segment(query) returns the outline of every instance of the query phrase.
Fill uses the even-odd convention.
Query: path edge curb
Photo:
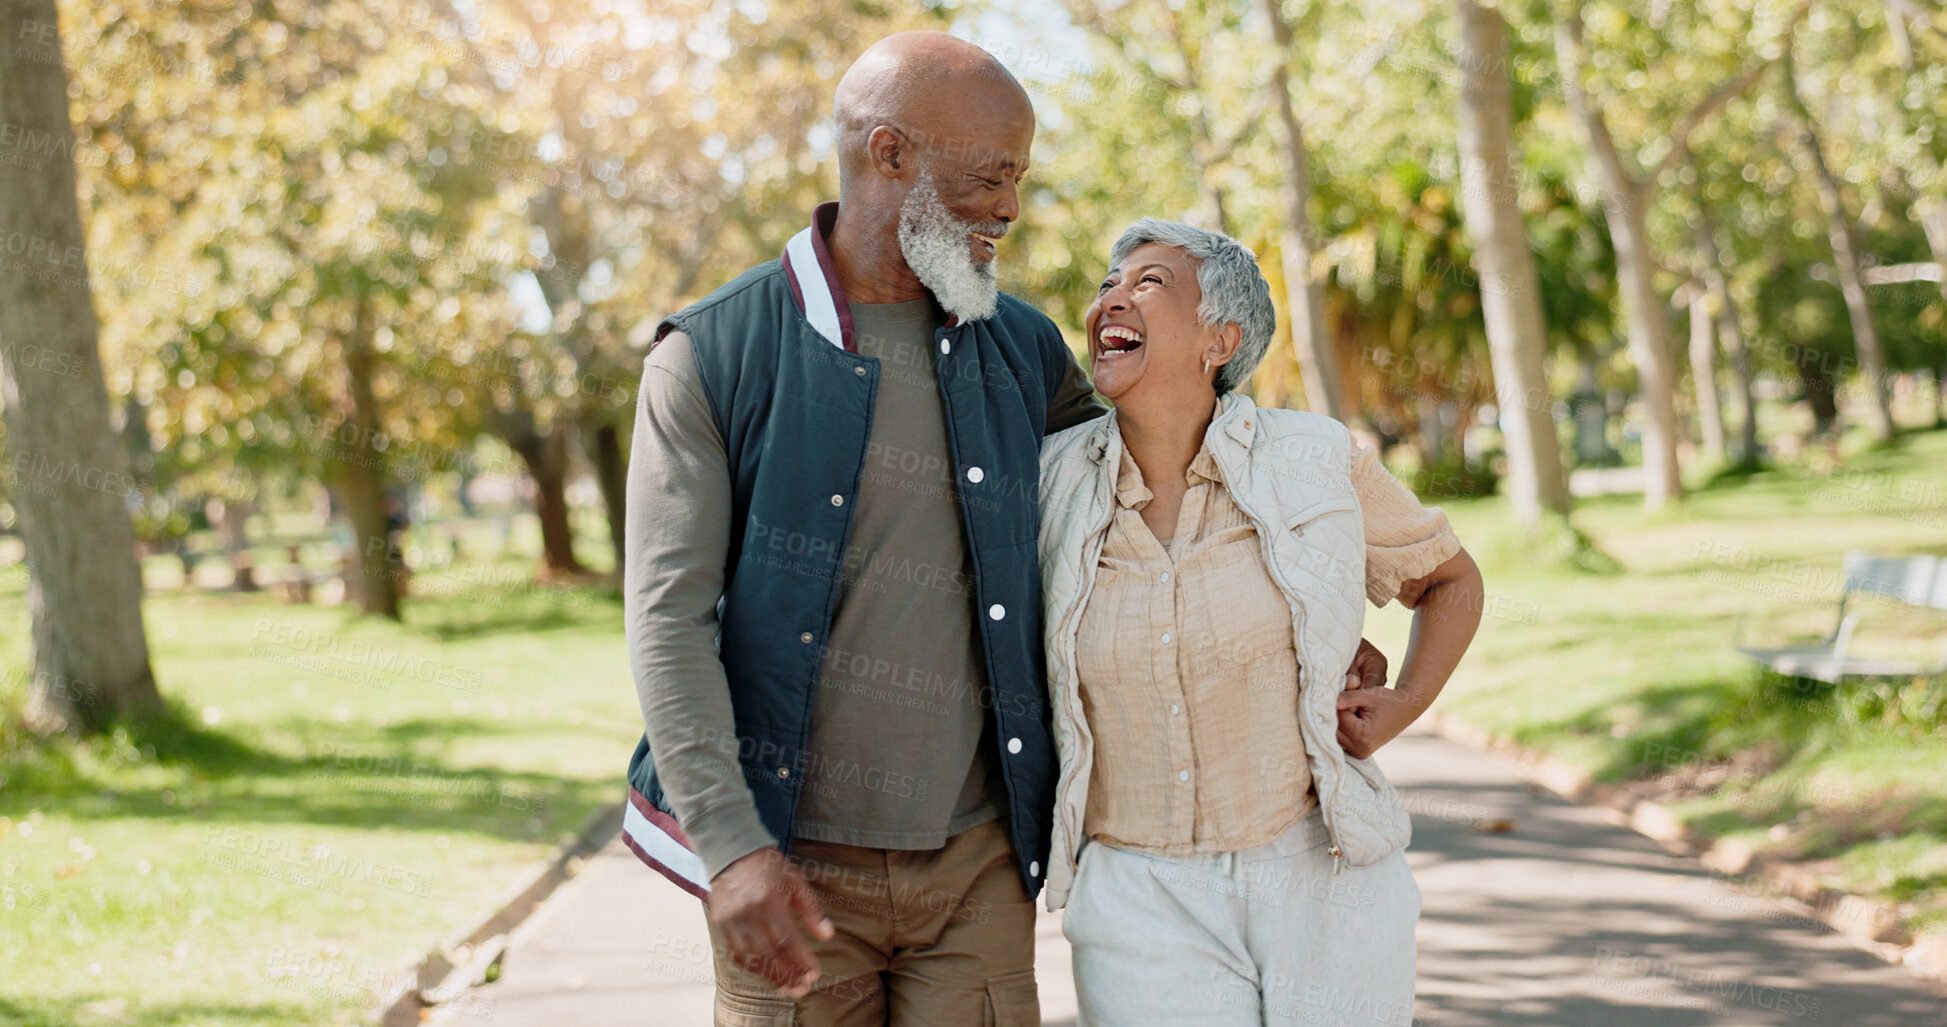
[[[493,938],[505,936],[534,913],[556,888],[578,874],[581,862],[598,850],[621,828],[624,806],[617,802],[602,805],[588,816],[577,831],[555,846],[545,857],[531,865],[497,903],[470,925],[450,935],[448,939],[385,978],[392,983],[366,1022],[381,1027],[412,1027],[421,1023],[423,1011],[438,1007],[423,997],[428,991],[439,990],[454,971],[475,961],[471,957]]]
[[[1927,932],[1915,936],[1905,928],[1900,905],[1825,886],[1812,872],[1796,862],[1752,850],[1740,843],[1723,840],[1706,843],[1684,828],[1678,815],[1664,804],[1630,795],[1624,787],[1596,782],[1589,773],[1556,758],[1448,715],[1429,710],[1418,721],[1431,733],[1446,740],[1505,757],[1517,764],[1521,778],[1570,802],[1608,812],[1616,822],[1652,840],[1671,854],[1695,859],[1715,875],[1757,897],[1791,901],[1794,911],[1827,926],[1849,943],[1889,963],[1901,965],[1938,986],[1947,986],[1947,933]]]

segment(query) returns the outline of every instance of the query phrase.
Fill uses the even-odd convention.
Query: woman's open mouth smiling
[[[1141,333],[1130,327],[1119,325],[1111,325],[1103,328],[1097,333],[1101,348],[1097,359],[1110,359],[1119,358],[1133,352],[1143,345],[1144,339]]]

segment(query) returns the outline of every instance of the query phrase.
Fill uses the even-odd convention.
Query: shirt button
[[[800,641],[807,644],[811,643],[813,639],[813,635],[809,632],[805,632],[800,635]]]
[[[941,354],[946,355],[950,353],[951,349],[951,341],[942,338],[939,345]]]
[[[1040,864],[1036,861],[1031,861],[1029,868],[1031,878],[1040,876]]]
[[[1170,581],[1171,577],[1170,572],[1163,572],[1161,575],[1161,581],[1166,583]]]
[[[861,365],[854,368],[855,374],[862,377],[866,375],[866,368]]]
[[[1177,704],[1171,704],[1170,708],[1170,712],[1173,716],[1179,714],[1180,710],[1180,706]]]
[[[989,607],[988,614],[991,620],[998,621],[1003,619],[1006,612],[1003,606],[999,604],[995,604]]]
[[[1170,633],[1166,632],[1161,634],[1161,642],[1166,645],[1170,643],[1172,637]]]
[[[1007,747],[1010,754],[1019,754],[1022,749],[1022,743],[1019,737],[1015,737],[1008,740]]]
[[[833,495],[830,500],[831,504],[835,507],[842,507],[844,503],[844,499],[842,495]]]
[[[1190,777],[1189,771],[1185,770],[1179,772],[1179,780],[1187,782]]]
[[[981,482],[984,478],[984,472],[982,468],[976,466],[968,469],[967,473],[967,477],[970,482],[977,484]]]

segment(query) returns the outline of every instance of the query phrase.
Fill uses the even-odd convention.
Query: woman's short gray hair
[[[1275,308],[1254,252],[1230,236],[1180,223],[1145,217],[1129,226],[1115,243],[1110,256],[1111,267],[1117,265],[1135,249],[1153,243],[1175,247],[1196,260],[1201,299],[1197,314],[1199,322],[1206,327],[1234,323],[1241,329],[1241,343],[1233,359],[1220,369],[1213,384],[1220,396],[1248,379],[1264,356],[1275,331]]]

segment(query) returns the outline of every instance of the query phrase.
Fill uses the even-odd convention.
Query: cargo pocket
[[[991,978],[986,982],[987,1004],[985,1027],[1039,1027],[1041,1019],[1037,987],[1033,970],[1024,970]]]
[[[787,998],[754,997],[730,993],[719,987],[716,994],[715,1007],[715,1027],[794,1027],[796,1003]]]

